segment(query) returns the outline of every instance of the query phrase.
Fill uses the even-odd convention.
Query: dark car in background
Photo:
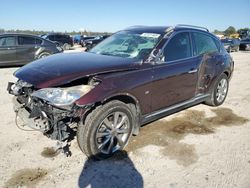
[[[70,35],[58,33],[48,33],[50,34],[46,34],[42,36],[42,38],[52,41],[56,42],[56,44],[60,46],[65,50],[69,50],[73,45],[73,40],[70,36]]]
[[[240,31],[239,35],[241,39],[249,38],[250,36],[250,29],[244,29],[240,30]]]
[[[90,39],[94,39],[96,37],[94,36],[86,36],[84,37],[83,35],[80,41],[80,44],[83,48],[85,45],[85,41]]]
[[[56,44],[52,42],[42,38],[35,35],[21,34],[1,34],[0,37],[0,66],[21,65],[28,63],[34,60],[48,56],[52,54],[58,53],[64,51],[59,46],[58,48]]]
[[[109,157],[117,151],[122,149],[127,145],[131,135],[138,135],[141,126],[153,121],[191,106],[203,103],[213,106],[220,106],[225,100],[228,92],[229,82],[233,72],[234,62],[217,37],[204,28],[195,26],[179,25],[173,27],[161,26],[157,27],[143,26],[137,26],[125,29],[114,34],[94,47],[89,52],[68,54],[60,54],[36,61],[23,67],[15,72],[15,76],[19,80],[15,83],[8,83],[8,92],[14,96],[15,112],[23,119],[30,128],[41,131],[46,136],[64,143],[70,141],[73,135],[77,135],[78,144],[83,152],[89,157],[94,157],[100,159]]]
[[[86,47],[86,49],[87,51],[94,47],[95,46],[102,41],[110,36],[111,35],[99,35],[101,36],[96,36],[95,38],[84,40],[83,45],[81,46]]]
[[[240,50],[250,50],[250,38],[246,38],[246,39],[241,40],[240,45]]]
[[[239,52],[240,40],[238,39],[232,39],[226,38],[228,39],[221,39],[221,43],[222,42],[224,46],[227,51],[227,52],[231,53],[233,51],[237,52],[238,50]]]

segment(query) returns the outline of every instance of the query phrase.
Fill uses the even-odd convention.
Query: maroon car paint
[[[92,75],[109,72],[129,70],[138,68],[140,63],[138,60],[125,58],[107,56],[90,53],[70,53],[66,54],[58,54],[37,60],[30,64],[28,64],[23,67],[15,72],[15,76],[20,79],[32,84],[37,88],[41,88],[57,86],[65,84],[82,77]]]

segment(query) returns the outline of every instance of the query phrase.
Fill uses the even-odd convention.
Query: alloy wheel
[[[228,87],[228,83],[226,79],[224,78],[222,79],[221,79],[217,87],[216,98],[219,103],[223,102],[223,101],[225,98],[227,93]]]
[[[126,145],[128,138],[129,138],[130,122],[128,116],[123,112],[117,111],[110,114],[104,118],[104,119],[98,127],[96,133],[95,138],[98,150],[102,153],[105,154],[111,154],[122,148]]]

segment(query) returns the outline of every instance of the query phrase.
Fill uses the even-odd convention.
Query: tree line
[[[250,28],[243,28],[236,30],[235,27],[231,26],[229,26],[226,30],[222,31],[217,30],[215,29],[213,33],[216,34],[224,35],[229,37],[230,36],[234,34],[239,34],[242,32],[240,31],[246,30],[250,30]]]
[[[104,35],[109,35],[112,33],[108,32],[96,32],[84,30],[85,31],[76,31],[66,32],[68,31],[62,32],[57,32],[52,30],[52,31],[33,30],[28,30],[12,29],[8,30],[2,29],[0,27],[0,34],[7,33],[23,33],[28,34],[41,35],[49,33],[60,33],[72,35],[85,35],[89,36]]]

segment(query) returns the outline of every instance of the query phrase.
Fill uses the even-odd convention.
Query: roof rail
[[[191,25],[183,24],[178,24],[174,27],[187,27],[192,28],[201,29],[206,31],[209,32],[209,30],[207,28],[198,26]]]

